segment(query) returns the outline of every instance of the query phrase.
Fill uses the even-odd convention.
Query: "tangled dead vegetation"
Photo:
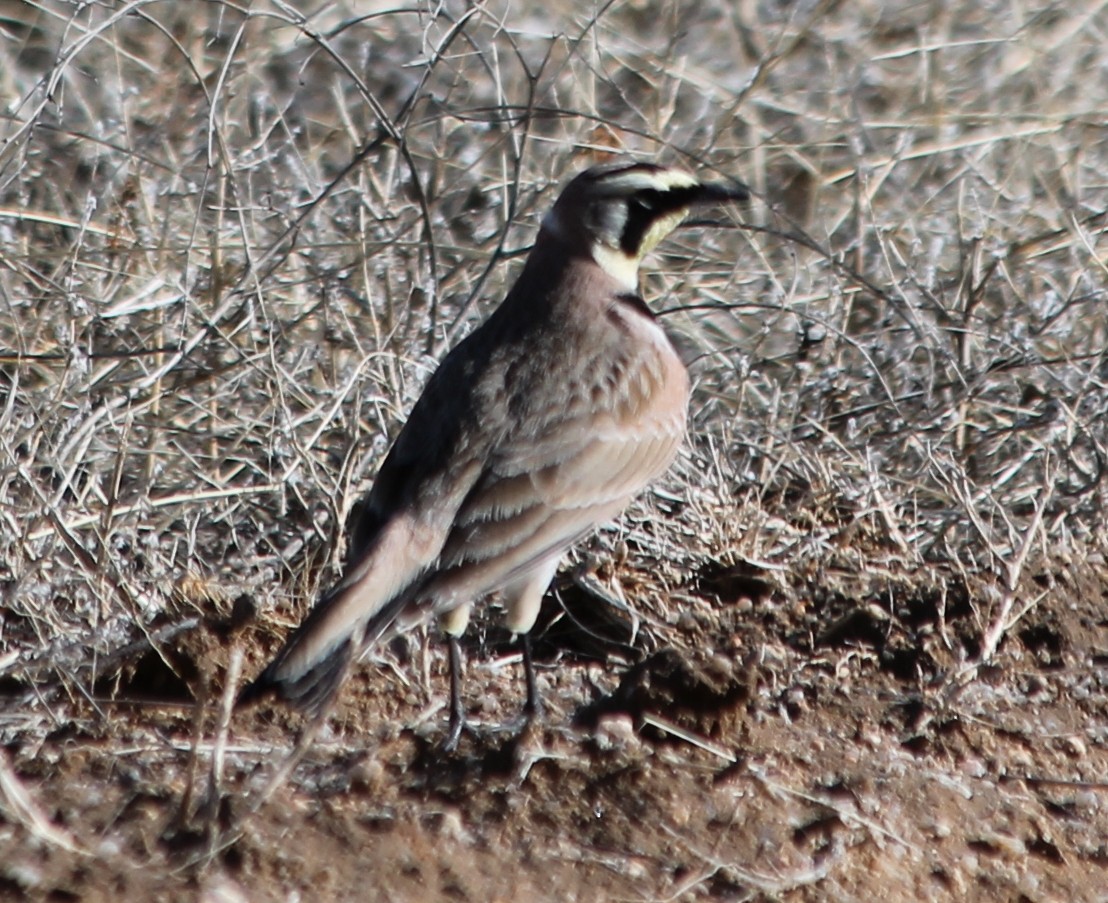
[[[1093,2],[1032,11],[1016,4],[630,2],[524,11],[511,4],[318,5],[0,3],[0,741],[0,895],[29,899],[163,897],[457,899],[829,899],[1087,899],[1108,884],[1108,575],[1105,560],[1108,345],[1103,34],[1108,14]],[[237,673],[252,674],[338,571],[345,524],[435,361],[499,300],[564,177],[614,149],[744,178],[758,200],[722,228],[682,230],[655,255],[643,287],[688,360],[696,383],[688,446],[667,480],[582,548],[548,600],[536,646],[551,709],[534,736],[477,735],[452,759],[435,752],[444,717],[443,655],[432,637],[394,643],[357,674],[317,742],[266,806],[258,798],[299,723],[278,709],[231,721],[225,704]],[[470,637],[467,701],[475,721],[491,726],[512,718],[522,690],[494,613]]]

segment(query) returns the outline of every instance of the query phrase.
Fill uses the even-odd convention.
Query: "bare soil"
[[[171,644],[176,671],[197,675],[190,687],[155,657],[138,658],[107,700],[72,702],[68,723],[34,746],[9,750],[9,772],[31,795],[51,834],[0,834],[4,897],[33,900],[185,899],[546,900],[860,900],[1098,900],[1108,885],[1108,727],[1108,581],[1102,568],[1075,573],[1037,573],[1024,590],[1049,593],[1012,631],[994,661],[960,686],[945,669],[977,638],[970,600],[954,591],[941,620],[932,600],[705,594],[695,606],[715,636],[673,634],[673,644],[630,663],[606,663],[566,644],[565,613],[556,598],[547,599],[550,621],[537,646],[545,712],[523,731],[498,729],[518,712],[522,691],[517,658],[490,625],[487,644],[470,648],[466,692],[472,726],[455,755],[441,752],[446,684],[441,644],[397,644],[387,664],[362,666],[294,772],[258,807],[265,786],[292,747],[299,718],[275,707],[238,714],[213,766],[214,700],[199,722],[187,699],[237,643],[261,661],[258,624],[203,623]],[[567,582],[558,595],[568,612],[606,605]],[[142,699],[176,688],[181,699],[173,705]]]

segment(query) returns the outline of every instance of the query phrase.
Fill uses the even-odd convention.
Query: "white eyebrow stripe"
[[[652,171],[631,170],[614,173],[600,180],[600,184],[605,188],[609,187],[628,192],[643,190],[668,190],[676,188],[690,188],[701,184],[695,177],[680,170],[664,169]]]

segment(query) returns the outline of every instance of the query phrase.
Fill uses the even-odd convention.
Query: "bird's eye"
[[[642,195],[634,195],[631,200],[632,205],[644,211],[652,211],[656,208],[653,199]]]

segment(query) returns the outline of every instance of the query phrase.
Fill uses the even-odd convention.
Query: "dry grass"
[[[757,578],[784,612],[840,599],[899,631],[903,610],[928,599],[939,611],[934,669],[918,679],[949,703],[976,680],[1022,618],[1074,591],[1066,572],[1103,564],[1108,432],[1106,6],[1089,1],[1033,9],[1017,3],[612,3],[596,6],[318,4],[0,3],[0,689],[9,697],[0,732],[16,759],[72,720],[126,717],[108,703],[149,646],[180,672],[173,643],[200,622],[238,623],[250,599],[273,635],[294,624],[342,559],[341,529],[436,360],[504,293],[547,205],[566,176],[611,148],[743,177],[758,199],[726,228],[682,231],[655,256],[643,287],[694,362],[696,389],[689,448],[667,483],[594,543],[600,580],[629,599],[643,630],[638,647],[722,645],[720,630],[680,610],[705,567]],[[92,842],[54,824],[0,759],[0,830],[25,829],[49,846]],[[186,679],[217,702],[230,647],[220,647]],[[824,881],[833,866],[803,872],[761,888],[770,895]],[[967,598],[966,631],[946,633],[945,603]],[[762,887],[740,868],[734,884]]]

